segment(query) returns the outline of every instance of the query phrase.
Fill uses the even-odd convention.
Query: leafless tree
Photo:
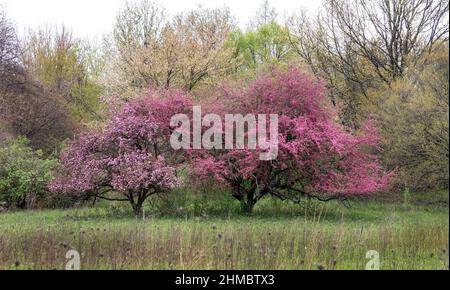
[[[325,5],[325,13],[320,16],[315,24],[305,23],[305,17],[293,28],[297,34],[310,40],[317,39],[315,44],[319,45],[318,49],[323,49],[342,63],[352,68],[354,63],[348,57],[364,59],[372,66],[383,81],[390,82],[398,76],[402,76],[408,66],[408,60],[416,61],[426,52],[431,50],[434,44],[440,40],[448,40],[449,28],[448,16],[449,10],[449,0],[326,0]],[[298,52],[307,59],[311,60],[311,48],[300,41]],[[311,31],[311,25],[315,25],[315,31]]]
[[[407,58],[412,56],[415,61],[426,51],[430,51],[435,42],[443,38],[448,38],[448,13],[449,5],[448,0],[384,0],[380,1],[358,0],[349,1],[335,0],[328,0],[327,4],[329,8],[330,19],[333,23],[331,28],[338,33],[348,38],[356,47],[355,52],[369,61],[385,81],[389,81],[388,77],[394,78],[403,75],[404,71],[407,66]]]
[[[38,82],[24,69],[17,38],[14,28],[9,21],[4,12],[0,11],[0,138],[4,138],[7,136],[24,136],[30,139],[32,145],[37,148],[42,148],[49,152],[54,151],[61,141],[70,136],[73,131],[73,125],[64,102],[55,94],[50,91],[42,84]]]
[[[11,72],[16,68],[19,61],[19,48],[18,41],[15,30],[13,26],[7,17],[5,11],[1,10],[0,6],[0,88],[3,87],[8,86],[12,76]]]
[[[448,40],[449,28],[448,16],[449,10],[449,0],[326,0],[323,10],[317,18],[313,19],[308,18],[304,13],[290,19],[291,41],[299,55],[311,65],[315,73],[327,80],[334,94],[341,98],[349,110],[356,110],[359,101],[354,98],[355,93],[367,97],[368,90],[375,87],[379,84],[389,85],[398,78],[403,76],[407,70],[411,67],[438,42]]]
[[[269,0],[263,0],[258,10],[254,16],[249,22],[247,27],[251,30],[256,30],[261,27],[277,20],[278,14],[275,8],[271,6],[271,5]]]
[[[131,46],[138,47],[143,46],[147,46],[158,38],[164,28],[167,18],[167,14],[164,7],[155,2],[143,0],[133,3],[128,1],[120,10],[116,17],[116,22],[114,28],[114,38],[119,49],[125,49]]]
[[[5,12],[0,5],[0,141],[10,135],[11,130],[5,116],[6,98],[7,90],[11,87],[17,72],[16,72],[18,60],[18,43],[16,34],[14,28],[7,17]]]

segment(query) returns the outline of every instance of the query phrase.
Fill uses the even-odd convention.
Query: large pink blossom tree
[[[169,92],[162,98],[150,96],[132,101],[124,105],[107,124],[104,128],[92,130],[82,133],[69,143],[67,149],[62,153],[57,178],[50,183],[50,189],[55,192],[80,195],[108,200],[125,201],[130,203],[136,215],[140,215],[142,206],[145,200],[152,195],[165,192],[177,186],[180,182],[176,174],[176,166],[183,161],[182,157],[170,148],[169,139],[173,130],[170,126],[170,120],[173,115],[180,113],[188,114],[192,107],[191,101],[180,93],[174,92]]]
[[[232,190],[233,197],[240,201],[245,212],[251,213],[256,203],[266,196],[273,196],[285,200],[299,202],[305,197],[315,198],[324,201],[335,199],[345,199],[352,196],[365,195],[386,189],[393,174],[384,172],[377,154],[381,149],[379,145],[380,138],[374,125],[369,121],[357,132],[338,123],[337,113],[328,105],[324,84],[294,67],[287,70],[274,69],[249,84],[227,85],[222,86],[213,92],[214,105],[210,106],[209,112],[221,114],[279,114],[278,156],[275,160],[267,161],[260,160],[260,154],[265,149],[249,150],[203,150],[191,152],[192,160],[191,173],[197,180],[204,181],[212,179],[217,183]]]

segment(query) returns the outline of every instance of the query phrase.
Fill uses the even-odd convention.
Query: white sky
[[[15,22],[20,34],[24,32],[26,28],[35,27],[48,24],[64,24],[72,28],[75,35],[82,37],[95,37],[110,31],[117,11],[127,0],[0,0],[0,4],[6,8],[9,17]],[[240,27],[245,27],[249,20],[254,14],[261,4],[263,0],[159,0],[169,12],[173,14],[194,8],[199,4],[208,7],[222,7],[225,5],[229,7],[239,22]],[[321,0],[272,0],[271,5],[277,9],[278,13],[282,18],[286,13],[290,14],[302,8],[306,8],[310,10],[315,10],[320,4]],[[138,0],[130,0],[133,2]]]

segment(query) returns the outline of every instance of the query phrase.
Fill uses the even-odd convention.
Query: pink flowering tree
[[[68,148],[62,153],[57,178],[50,183],[50,189],[55,192],[93,197],[108,200],[129,202],[135,214],[140,216],[142,206],[145,200],[155,194],[164,193],[178,186],[180,182],[176,174],[176,166],[183,161],[182,157],[171,149],[169,139],[173,131],[170,125],[170,119],[174,114],[183,113],[188,114],[192,107],[190,100],[179,93],[170,92],[163,98],[151,96],[135,100],[125,104],[107,124],[104,128],[82,133],[69,143]]]
[[[324,201],[335,199],[345,199],[352,196],[365,195],[386,189],[393,174],[384,172],[377,153],[381,150],[379,144],[380,138],[372,122],[367,122],[357,133],[337,122],[337,114],[328,105],[324,84],[294,68],[284,71],[276,69],[247,85],[225,86],[215,90],[215,105],[210,106],[210,111],[219,114],[279,114],[278,157],[269,161],[260,160],[260,153],[265,150],[259,146],[256,150],[203,150],[191,152],[192,160],[191,173],[200,181],[215,180],[215,182],[231,190],[233,197],[240,201],[245,212],[251,213],[256,203],[266,196],[273,196],[281,199],[299,202],[305,197],[314,198]]]

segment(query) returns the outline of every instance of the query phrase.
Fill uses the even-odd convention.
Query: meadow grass
[[[171,215],[164,217],[156,210],[155,202],[147,204],[146,220],[130,218],[127,205],[109,204],[100,204],[93,207],[64,210],[48,210],[0,214],[0,269],[63,269],[67,261],[65,255],[68,250],[76,250],[81,254],[81,269],[311,269],[366,269],[366,253],[372,249],[380,253],[381,269],[448,269],[449,219],[448,205],[416,205],[391,202],[354,202],[350,209],[336,203],[314,203],[307,208],[296,205],[268,200],[257,207],[252,217],[237,214],[238,204],[226,205],[228,210],[212,209],[205,205],[195,205],[184,203],[185,208],[177,207],[182,203],[172,202],[178,209]],[[216,215],[210,213],[222,212]]]

